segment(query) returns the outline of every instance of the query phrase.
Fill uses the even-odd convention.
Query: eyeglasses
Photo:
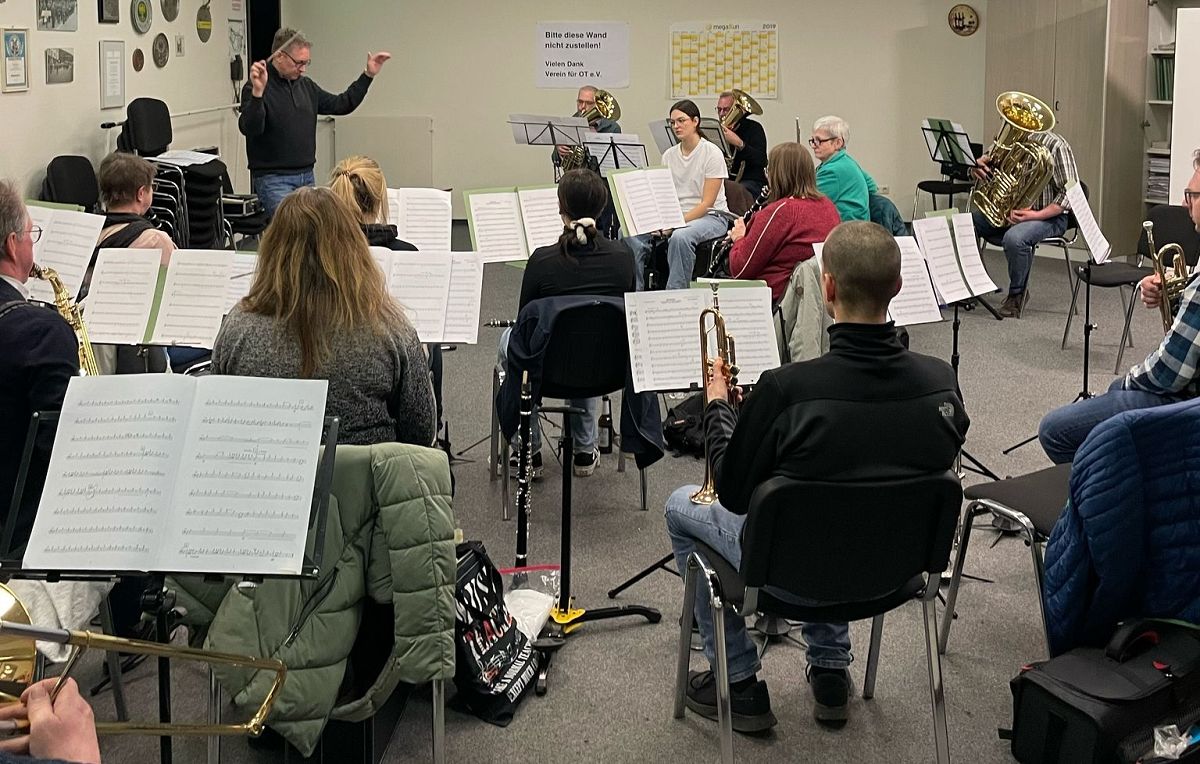
[[[1200,198],[1200,191],[1191,191],[1185,189],[1183,193],[1184,193],[1184,198],[1185,204],[1190,206],[1197,198]]]
[[[808,143],[811,147],[816,148],[822,144],[826,142],[830,142],[836,140],[836,137],[824,138],[818,138],[814,137],[809,139]]]
[[[302,61],[298,60],[285,50],[280,51],[291,60],[296,67],[301,68],[306,68],[310,66],[312,62],[311,58]]]
[[[30,239],[33,244],[39,241],[43,231],[42,227],[37,225],[33,225],[30,229],[29,234]]]
[[[681,126],[688,123],[692,121],[692,118],[688,117],[683,117],[685,118],[668,119],[668,123],[673,126]]]

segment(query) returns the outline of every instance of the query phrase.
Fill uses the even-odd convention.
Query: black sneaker
[[[581,477],[586,477],[593,474],[598,463],[599,457],[599,449],[593,448],[591,452],[577,453],[573,455],[573,475]]]
[[[777,720],[770,708],[770,703],[766,683],[759,679],[754,685],[740,692],[731,690],[732,729],[744,733],[756,733],[763,732],[776,725]],[[713,671],[689,672],[686,699],[686,706],[703,717],[714,720],[718,720],[716,680]]]
[[[817,722],[830,728],[842,728],[848,719],[848,700],[850,692],[850,675],[847,669],[829,669],[810,665],[806,673],[813,692],[814,702],[814,717]]]
[[[533,453],[531,458],[532,472],[532,477],[535,481],[542,477],[543,467],[542,455],[540,450]],[[509,462],[509,473],[512,478],[518,478],[519,460],[519,454],[515,451],[510,453]]]

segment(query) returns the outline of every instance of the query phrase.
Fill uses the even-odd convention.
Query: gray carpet
[[[661,624],[615,621],[584,625],[555,657],[547,696],[527,698],[510,726],[502,729],[447,711],[448,760],[456,762],[512,762],[561,757],[594,761],[710,761],[717,758],[715,723],[689,714],[681,721],[672,719],[672,684],[681,596],[681,580],[660,570],[625,593],[620,601],[648,604],[664,612]],[[1051,408],[1071,401],[1081,389],[1082,319],[1076,322],[1066,351],[1059,349],[1069,295],[1062,259],[1037,258],[1025,318],[998,322],[981,309],[962,313],[961,384],[971,420],[968,450],[1002,476],[1021,474],[1049,464],[1035,442],[1005,457],[1001,450],[1035,433],[1040,417]],[[736,737],[735,750],[743,761],[916,762],[933,760],[927,677],[919,606],[909,605],[887,618],[875,699],[853,698],[849,725],[834,733],[814,723],[801,649],[787,642],[770,646],[763,669],[779,724],[767,738]],[[1010,723],[1011,701],[1007,683],[1021,664],[1044,655],[1029,553],[1020,541],[981,531],[970,549],[967,571],[994,581],[964,585],[948,654],[943,661],[952,757],[980,764],[1012,760],[995,730]],[[577,480],[574,498],[574,574],[576,602],[583,607],[607,605],[606,590],[669,551],[661,509],[664,499],[678,484],[699,482],[704,468],[698,460],[667,458],[649,470],[650,512],[639,512],[637,472],[616,473],[614,457],[604,456],[594,477]],[[445,398],[454,446],[459,449],[488,434],[489,372],[500,330],[481,329],[479,343],[446,355]],[[485,443],[465,454],[472,462],[456,464],[458,520],[468,538],[482,539],[499,566],[511,563],[516,523],[500,522],[499,483],[488,481]],[[546,477],[535,485],[530,549],[534,563],[558,561],[559,470],[547,453]],[[1110,384],[1123,317],[1115,290],[1095,290],[1092,309],[1099,328],[1093,335],[1091,389],[1099,392]],[[385,759],[390,762],[426,761],[430,753],[428,688],[423,688],[410,702]],[[522,272],[502,264],[486,268],[482,319],[513,317]],[[203,672],[191,667],[177,672],[176,714],[202,717],[206,687]],[[153,761],[158,743],[142,737],[104,739],[105,762]],[[1161,338],[1156,312],[1136,310],[1133,349],[1126,352],[1126,366],[1140,360]],[[949,360],[951,322],[912,328],[913,349]],[[146,716],[154,712],[153,671],[143,667],[134,682],[136,704]],[[237,740],[225,744],[225,762],[280,761]],[[861,684],[869,631],[865,622],[853,625],[855,682]],[[176,762],[203,761],[203,741],[179,741]],[[996,281],[1006,283],[1003,256],[993,250],[984,256]],[[111,701],[105,695],[95,702],[98,717],[112,718]],[[80,672],[85,682],[99,673],[92,660]]]

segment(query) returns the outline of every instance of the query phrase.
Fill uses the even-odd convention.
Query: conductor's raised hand
[[[257,61],[252,64],[250,70],[250,82],[252,95],[257,98],[262,97],[268,80],[268,72],[265,61]]]
[[[393,55],[388,52],[370,53],[369,51],[366,66],[366,74],[370,77],[375,77],[379,72],[383,66]]]

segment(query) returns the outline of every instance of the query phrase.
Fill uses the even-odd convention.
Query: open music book
[[[141,249],[104,249],[99,252],[84,312],[90,340],[100,343],[173,345],[212,348],[223,318],[228,311],[235,253],[227,250],[175,250],[167,267],[161,267],[161,251]]]
[[[41,227],[42,235],[34,245],[34,261],[40,266],[55,269],[73,298],[77,295],[97,244],[105,220],[104,216],[71,210],[47,208],[30,204],[27,208],[34,225]],[[39,279],[31,279],[26,283],[32,298],[53,304],[54,300],[53,290],[48,283]]]
[[[1089,249],[1093,263],[1102,264],[1109,260],[1112,250],[1112,246],[1099,227],[1085,193],[1079,183],[1073,183],[1066,191],[1067,201],[1078,223],[1079,228]]]
[[[450,192],[438,189],[406,187],[408,188],[387,189],[388,201],[388,223],[397,226],[398,238],[416,246],[418,250],[451,251],[452,205]]]
[[[612,198],[624,231],[629,235],[638,235],[665,229],[681,228],[686,225],[670,170],[665,167],[652,167],[643,169],[617,170],[610,172],[608,177]]]
[[[946,305],[996,291],[997,287],[990,278],[982,262],[976,241],[972,215],[960,212],[947,218],[940,216],[913,220],[914,233],[927,262],[932,282],[940,302]]]
[[[297,574],[301,572],[318,462],[328,381],[145,374],[73,378],[68,385],[44,488],[23,563],[24,568],[47,570],[214,572],[236,574]]]
[[[398,302],[417,331],[419,339],[426,343],[448,342],[473,344],[477,342],[482,288],[483,264],[479,254],[474,252],[428,252],[394,251],[380,247],[370,247],[371,253],[384,274],[389,294]]]
[[[464,192],[473,249],[479,253],[484,263],[527,259],[534,249],[556,243],[563,232],[563,222],[560,214],[555,184],[541,186],[483,189]]]
[[[635,391],[681,390],[701,386],[702,380],[699,320],[701,311],[712,306],[713,296],[706,283],[703,288],[625,293],[627,331]],[[755,384],[763,371],[778,367],[780,360],[771,311],[771,290],[764,285],[733,288],[720,288],[719,304],[728,332],[734,339],[736,362],[740,368],[738,384]]]

